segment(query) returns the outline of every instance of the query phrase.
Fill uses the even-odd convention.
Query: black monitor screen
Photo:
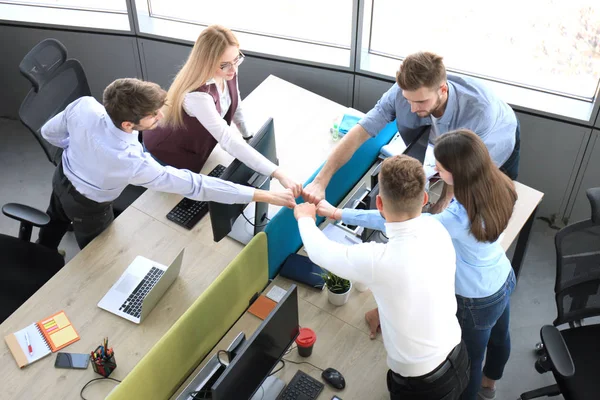
[[[229,234],[235,221],[239,217],[247,204],[225,204],[213,202],[209,202],[209,209],[214,241],[217,242]],[[236,159],[227,167],[220,179],[243,185],[256,187],[265,190],[269,190],[270,177],[266,177],[259,174]],[[274,164],[278,164],[273,119],[269,119],[249,142],[250,145]],[[255,222],[257,226],[261,227],[267,214],[268,208],[268,203],[256,203]],[[256,229],[254,233],[258,233]]]
[[[293,343],[299,332],[299,318],[297,288],[292,284],[288,292],[245,344],[217,381],[212,387],[212,400],[229,400],[250,399],[276,365],[288,347]]]

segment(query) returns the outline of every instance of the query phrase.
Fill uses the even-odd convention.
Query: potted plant
[[[324,281],[326,286],[328,290],[328,299],[331,304],[338,306],[345,304],[348,300],[352,284],[349,280],[342,278],[328,271],[323,269],[323,272],[319,274]]]

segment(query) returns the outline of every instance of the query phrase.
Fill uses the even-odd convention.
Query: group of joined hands
[[[279,170],[272,176],[278,180],[286,189],[279,191],[269,191],[270,196],[269,203],[276,205],[284,206],[294,210],[294,215],[297,220],[303,217],[310,217],[316,220],[316,215],[332,219],[337,209],[325,200],[325,186],[316,180],[312,182],[304,188],[301,183],[295,181],[284,174],[278,175]],[[302,197],[305,202],[301,204],[296,203],[297,197]]]

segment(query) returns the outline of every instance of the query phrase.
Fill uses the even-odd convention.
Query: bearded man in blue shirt
[[[375,106],[343,138],[313,181],[303,190],[303,196],[306,201],[316,204],[325,197],[325,189],[334,173],[347,162],[358,148],[368,139],[375,136],[390,122],[395,120],[399,131],[410,130],[425,126],[430,126],[430,142],[434,143],[436,138],[450,131],[462,128],[472,130],[483,140],[495,165],[513,180],[517,179],[520,149],[520,134],[518,121],[514,112],[507,104],[479,82],[470,78],[447,75],[442,57],[433,53],[420,52],[408,56],[402,63],[396,77],[396,82],[381,98]],[[445,187],[443,195],[438,203],[433,206],[432,212],[438,212],[444,209],[453,197],[451,187]]]

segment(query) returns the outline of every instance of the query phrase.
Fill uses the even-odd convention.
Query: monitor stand
[[[228,236],[243,244],[248,244],[254,235],[264,230],[266,226],[258,227],[253,227],[241,214],[236,220]],[[255,215],[257,207],[261,216],[267,215],[270,220],[277,213],[269,210],[268,204],[264,203],[258,203],[258,208],[255,202],[251,202],[243,211],[243,212],[247,219],[256,225],[265,225],[269,221],[265,219],[262,221],[255,222]]]
[[[285,385],[284,381],[274,376],[268,376],[265,380],[261,386],[250,400],[276,400],[278,396],[284,389]]]

